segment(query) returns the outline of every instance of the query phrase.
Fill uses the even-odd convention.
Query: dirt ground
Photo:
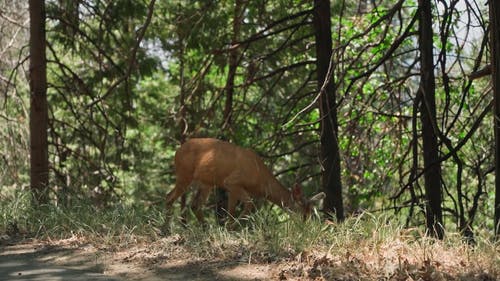
[[[0,280],[54,281],[59,280],[108,280],[112,281],[127,280],[180,280],[184,281],[225,280],[388,280],[406,281],[410,280],[449,281],[499,281],[498,256],[484,252],[481,256],[465,250],[467,246],[447,248],[441,243],[430,244],[424,247],[407,244],[397,239],[374,247],[345,248],[340,250],[342,255],[330,255],[315,251],[305,251],[295,256],[276,258],[269,256],[231,250],[215,254],[215,259],[200,258],[185,247],[182,237],[174,235],[147,243],[136,241],[115,248],[97,246],[92,241],[76,238],[52,241],[42,241],[30,239],[13,239],[0,237]]]
[[[140,246],[135,245],[125,249],[112,251],[104,249],[99,249],[90,244],[82,244],[71,239],[56,241],[47,241],[43,242],[35,240],[14,241],[9,239],[0,241],[0,280],[44,280],[48,281],[63,280],[181,280],[275,280],[277,275],[272,264],[250,264],[246,261],[230,260],[204,260],[191,257],[188,252],[174,251],[167,254],[162,249],[156,250],[148,245]]]

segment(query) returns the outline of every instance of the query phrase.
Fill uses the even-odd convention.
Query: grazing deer
[[[198,191],[192,202],[193,211],[199,221],[203,223],[203,217],[201,209],[213,188],[217,186],[226,190],[228,194],[228,203],[227,210],[230,215],[234,217],[237,203],[241,202],[245,205],[242,215],[248,213],[253,207],[252,198],[264,198],[281,207],[302,213],[306,217],[310,216],[312,203],[324,197],[324,193],[320,193],[310,199],[305,198],[300,187],[296,185],[290,190],[281,185],[259,156],[255,152],[224,141],[210,138],[195,138],[187,141],[175,152],[175,165],[176,181],[175,188],[166,196],[166,207],[170,208],[175,200],[185,193],[191,185],[195,185]]]

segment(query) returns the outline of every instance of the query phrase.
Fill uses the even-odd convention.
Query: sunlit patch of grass
[[[9,192],[5,192],[0,195],[0,234],[5,234],[10,235],[18,233],[21,231],[19,225],[25,225],[29,224],[31,216],[31,194],[27,192],[11,191],[10,189]]]
[[[22,192],[0,202],[0,232],[15,237],[31,237],[52,240],[65,239],[71,237],[81,237],[89,241],[94,241],[102,245],[122,247],[148,237],[155,237],[159,231],[156,225],[163,224],[162,211],[153,209],[147,210],[137,206],[131,206],[118,203],[106,208],[98,208],[86,200],[75,200],[71,206],[66,207],[51,205],[45,205],[33,207],[29,192]]]
[[[324,228],[319,240],[301,255],[294,263],[290,263],[288,268],[284,268],[281,273],[285,276],[295,277],[322,277],[326,279],[336,278],[350,280],[472,280],[496,280],[500,275],[500,263],[499,244],[492,243],[490,237],[476,236],[477,246],[466,244],[460,234],[448,232],[445,239],[441,241],[423,235],[423,231],[417,228],[406,229],[397,219],[387,215],[374,215],[367,212],[359,216],[348,218],[343,224],[332,224]]]
[[[465,243],[462,236],[449,231],[443,241],[424,236],[423,228],[404,228],[402,223],[394,216],[383,214],[376,215],[367,213],[348,218],[342,223],[325,222],[317,218],[304,221],[299,216],[280,213],[271,215],[267,210],[260,210],[244,220],[240,220],[235,229],[211,224],[204,226],[194,223],[178,234],[184,237],[184,245],[192,253],[200,258],[236,259],[250,263],[279,263],[286,260],[281,267],[281,277],[312,279],[321,277],[327,280],[456,280],[497,280],[500,276],[500,263],[499,244],[491,242],[491,237],[477,236],[475,247]]]

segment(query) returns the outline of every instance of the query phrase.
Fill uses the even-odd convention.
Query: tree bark
[[[427,202],[426,207],[426,218],[427,230],[429,234],[442,240],[444,233],[442,219],[442,211],[441,170],[439,162],[439,150],[437,140],[436,103],[435,100],[435,82],[433,56],[433,42],[432,19],[431,0],[419,0],[419,9],[420,13],[419,28],[419,43],[421,68],[420,95],[422,96],[420,109],[422,126],[423,150],[424,162],[425,167],[429,167],[424,175],[425,185],[425,190]]]
[[[245,2],[241,0],[236,0],[234,4],[234,13],[232,23],[232,29],[231,44],[228,55],[228,74],[225,87],[225,92],[226,96],[223,115],[223,119],[221,133],[224,140],[229,140],[230,131],[232,130],[233,104],[234,90],[236,73],[239,63],[239,49],[236,44],[238,44],[242,21],[245,8]],[[227,209],[228,199],[226,191],[221,188],[216,188],[216,214],[218,223],[222,225],[227,215]]]
[[[229,51],[228,64],[228,77],[226,83],[225,89],[226,97],[223,115],[223,119],[222,130],[227,130],[231,128],[232,122],[233,103],[234,89],[234,82],[238,65],[238,48],[233,44],[236,44],[239,32],[241,16],[239,14],[235,14],[233,21],[233,33],[231,47]],[[235,7],[235,13],[239,13],[240,7],[240,1],[236,0]]]
[[[490,0],[489,3],[490,28],[491,32],[490,36],[491,52],[491,70],[494,99],[494,125],[495,147],[495,197],[494,220],[494,230],[497,240],[500,236],[500,76],[500,54],[499,56],[500,48],[500,1],[496,1]]]
[[[223,115],[223,119],[222,130],[230,130],[232,123],[233,107],[234,85],[235,77],[239,62],[238,58],[239,54],[239,50],[236,45],[238,41],[240,32],[243,15],[244,8],[244,4],[242,0],[236,0],[234,6],[234,12],[232,24],[232,28],[231,45],[229,49],[228,60],[228,75],[225,88],[226,97]]]
[[[45,13],[45,6],[44,1],[29,0],[30,26],[30,117],[30,175],[31,181],[30,185],[34,195],[35,203],[42,204],[48,202],[48,185],[49,181],[48,166],[48,135],[47,137],[48,119],[47,87],[46,72],[46,60]]]
[[[321,122],[320,123],[321,162],[322,168],[322,183],[323,189],[326,195],[323,208],[326,213],[335,214],[338,221],[344,220],[344,213],[342,195],[340,156],[338,142],[338,132],[337,109],[334,82],[333,81],[333,68],[330,67],[330,62],[332,58],[332,44],[331,25],[330,4],[330,0],[315,0],[313,23],[315,31],[316,49],[317,61],[316,59],[317,71],[318,90],[320,93],[319,106]]]

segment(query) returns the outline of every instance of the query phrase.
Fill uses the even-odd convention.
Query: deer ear
[[[292,194],[295,200],[296,199],[300,199],[303,195],[301,186],[297,183],[296,183],[293,188],[292,190]]]

